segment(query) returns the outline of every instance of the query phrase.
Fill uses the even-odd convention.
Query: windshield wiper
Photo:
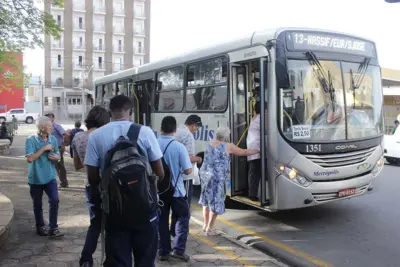
[[[332,78],[330,71],[328,71],[328,78],[327,80],[326,75],[322,66],[320,62],[313,52],[306,52],[306,55],[310,64],[310,65],[318,67],[316,71],[318,79],[325,93],[329,93],[331,102],[332,104],[332,109],[334,113],[335,111],[335,98],[333,85]]]
[[[351,88],[353,92],[353,109],[355,109],[355,97],[356,99],[355,93],[356,89],[360,89],[359,88],[362,83],[368,68],[370,63],[371,59],[366,57],[363,62],[359,65],[358,71],[357,71],[359,75],[356,77],[358,78],[357,81],[355,81],[353,71],[354,70],[350,69]]]

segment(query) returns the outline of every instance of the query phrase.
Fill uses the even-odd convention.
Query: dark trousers
[[[61,147],[60,149],[60,157],[61,157],[60,161],[55,164],[56,170],[58,174],[60,182],[62,187],[68,186],[68,183],[66,169],[64,163],[64,151],[61,150]]]
[[[159,234],[160,236],[159,253],[160,256],[165,256],[169,254],[172,249],[176,252],[180,254],[184,253],[186,249],[186,244],[189,232],[189,228],[190,214],[189,206],[186,198],[180,197],[173,197],[171,201],[166,201],[162,199],[164,203],[163,207],[161,207],[161,212],[159,224]],[[171,240],[169,228],[169,216],[171,208],[177,219],[175,227],[175,235],[173,243],[173,247],[171,250]]]
[[[191,200],[193,193],[193,180],[185,180],[184,183],[185,188],[186,192],[188,205],[189,206],[189,210],[190,212],[191,204]],[[175,231],[177,219],[177,217],[174,212],[173,210],[172,212],[171,219],[171,223],[170,232],[172,236],[175,236]]]
[[[88,229],[84,246],[81,254],[80,263],[88,262],[93,266],[93,259],[92,255],[96,250],[99,236],[101,232],[102,220],[101,199],[100,192],[97,186],[88,186],[85,187],[87,203],[90,217],[90,225]]]
[[[30,194],[33,201],[33,206],[35,218],[36,226],[38,228],[45,226],[43,215],[42,202],[43,192],[45,192],[48,197],[49,207],[49,228],[52,229],[58,228],[57,220],[58,214],[59,202],[57,185],[57,181],[55,179],[44,185],[33,184],[29,184],[30,188]]]
[[[249,168],[248,179],[249,193],[249,197],[258,197],[259,187],[260,182],[261,178],[261,159],[257,159],[249,161]]]
[[[158,221],[159,221],[157,213],[156,213],[148,225],[140,230],[129,230],[114,226],[106,223],[106,244],[105,242],[106,258],[104,264],[105,267],[132,267],[132,254],[134,258],[134,267],[155,267],[155,261],[157,253],[158,229]]]

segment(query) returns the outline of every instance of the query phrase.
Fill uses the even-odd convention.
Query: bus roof
[[[120,80],[134,75],[153,71],[181,64],[203,58],[221,54],[258,44],[266,45],[268,41],[276,38],[281,33],[285,31],[295,30],[298,31],[305,31],[326,32],[352,36],[353,37],[360,38],[372,42],[372,41],[363,37],[357,36],[335,31],[312,28],[302,28],[286,27],[284,28],[276,28],[253,32],[242,37],[229,42],[225,42],[201,48],[153,62],[118,72],[96,79],[94,84],[105,84],[114,81]]]

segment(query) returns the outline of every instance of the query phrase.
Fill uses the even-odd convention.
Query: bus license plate
[[[356,192],[356,188],[350,188],[346,189],[343,189],[338,192],[338,196],[339,198],[344,197],[350,196],[355,194]]]

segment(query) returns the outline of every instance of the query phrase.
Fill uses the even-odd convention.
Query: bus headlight
[[[283,165],[279,165],[278,168],[278,169],[280,173],[281,174],[290,180],[304,187],[308,187],[313,182],[308,179],[296,169],[295,168],[291,168]]]
[[[372,169],[372,174],[373,176],[377,176],[380,172],[382,169],[384,165],[384,160],[382,156],[377,162],[373,170]]]

